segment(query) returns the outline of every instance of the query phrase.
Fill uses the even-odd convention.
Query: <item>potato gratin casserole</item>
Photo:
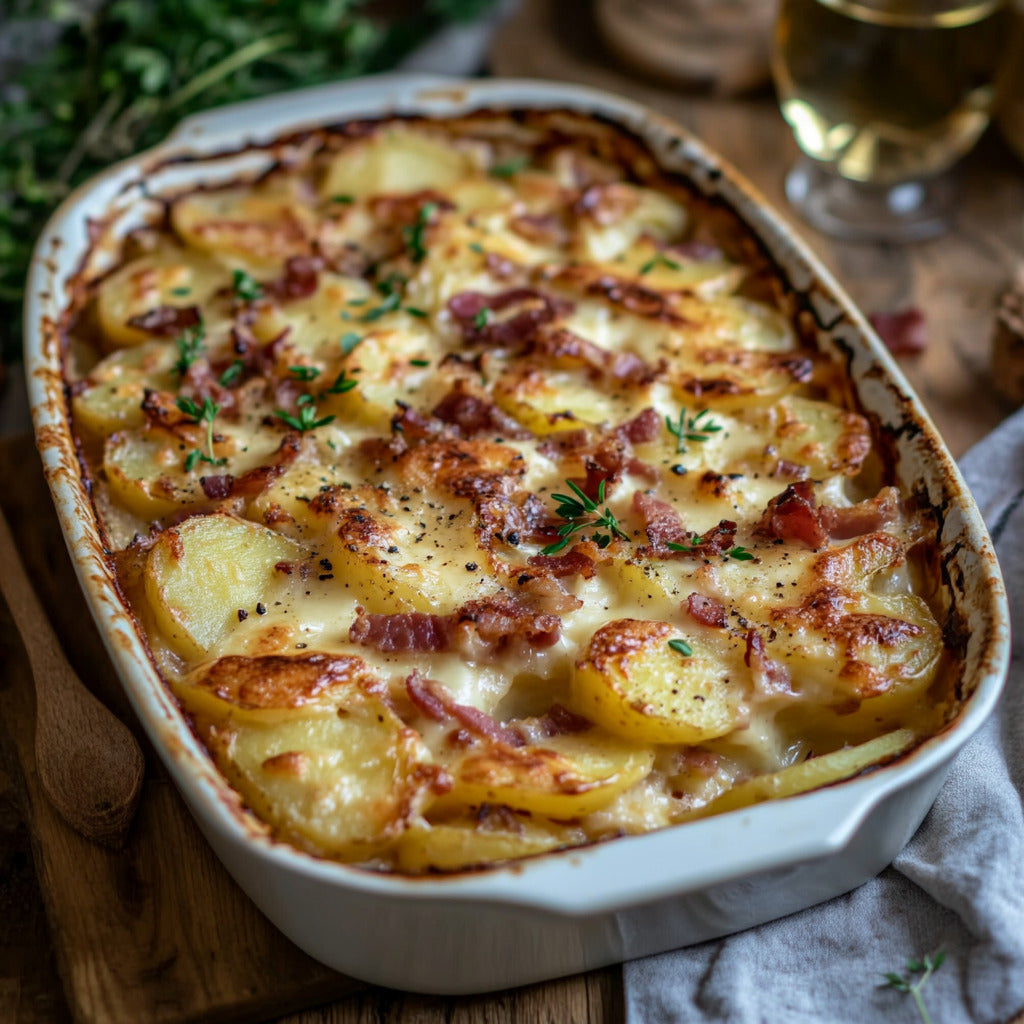
[[[816,348],[813,322],[730,213],[659,169],[642,145],[607,125],[560,112],[358,123],[279,142],[280,167],[257,182],[190,192],[168,200],[166,222],[129,235],[114,270],[85,289],[67,337],[72,417],[118,579],[159,667],[219,768],[273,835],[326,857],[409,873],[460,869],[650,830],[841,780],[897,755],[944,724],[954,704],[935,595],[934,522],[896,489],[883,441],[856,410],[841,366]]]

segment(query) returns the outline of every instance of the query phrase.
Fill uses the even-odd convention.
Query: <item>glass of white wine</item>
[[[803,155],[786,177],[786,195],[806,221],[832,235],[853,240],[906,241],[931,237],[946,229],[954,195],[949,171],[983,134],[1018,51],[1018,21],[1012,0],[781,0],[773,47],[773,72],[783,115],[792,128]]]

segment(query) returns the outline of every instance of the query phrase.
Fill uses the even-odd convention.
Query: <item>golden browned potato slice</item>
[[[511,747],[496,745],[485,750],[470,752],[453,769],[454,787],[443,803],[471,805],[497,804],[559,820],[579,818],[601,809],[650,772],[654,757],[652,750],[623,741],[600,730],[591,730],[581,733],[551,737],[541,746]]]
[[[118,431],[108,437],[104,450],[103,472],[113,498],[129,511],[148,522],[170,515],[183,506],[204,498],[197,474],[185,474],[183,466],[189,446],[171,432],[158,428],[138,432]]]
[[[145,594],[158,628],[170,645],[186,657],[199,658],[212,651],[238,621],[238,609],[248,609],[265,600],[275,580],[275,564],[303,558],[304,552],[297,544],[257,524],[238,519],[222,512],[207,516],[192,518],[163,532],[151,550],[144,571]]]
[[[415,732],[406,728],[363,675],[334,680],[327,693],[313,703],[289,710],[286,718],[279,707],[242,708],[202,687],[180,687],[178,692],[187,710],[196,715],[197,729],[221,767],[254,811],[285,835],[327,855],[344,860],[364,860],[403,832],[430,794],[430,755]]]
[[[689,656],[670,646],[679,631],[666,622],[620,619],[603,625],[593,636],[584,657],[576,662],[573,688],[575,708],[617,735],[639,742],[696,744],[728,734],[738,725],[737,698],[730,693],[729,682],[740,678],[742,655],[725,634],[716,648],[710,636],[699,646],[694,645]]]
[[[145,418],[141,407],[146,388],[169,390],[175,383],[172,368],[176,358],[175,346],[165,342],[151,341],[129,348],[119,349],[101,361],[89,374],[82,389],[73,395],[72,408],[76,424],[95,437],[104,437],[116,431],[141,426]]]
[[[895,757],[909,748],[915,740],[915,733],[909,729],[899,729],[854,747],[842,749],[795,764],[776,772],[752,778],[739,783],[696,812],[694,816],[703,817],[734,810],[771,799],[778,799],[820,788],[853,776],[871,766]]]
[[[576,843],[565,834],[570,830],[537,822],[523,816],[511,828],[481,827],[478,823],[468,820],[459,824],[445,823],[429,825],[424,822],[417,823],[405,831],[395,845],[393,853],[399,870],[417,874],[433,871],[451,871],[495,864],[500,862],[543,853]]]
[[[141,344],[154,338],[153,332],[129,323],[134,318],[141,317],[160,307],[199,307],[208,302],[218,289],[230,287],[231,275],[225,267],[201,253],[173,247],[166,247],[136,258],[118,269],[101,283],[96,300],[97,317],[106,346],[110,348]]]
[[[443,191],[478,170],[479,165],[472,153],[455,148],[447,142],[422,132],[400,128],[388,128],[368,138],[353,142],[332,160],[319,190],[325,199],[341,196],[361,197],[374,194],[413,192],[429,189]]]

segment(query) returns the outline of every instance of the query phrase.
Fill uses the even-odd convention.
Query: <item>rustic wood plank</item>
[[[359,986],[317,964],[294,947],[267,922],[217,862],[151,751],[147,759],[147,778],[138,816],[123,851],[111,852],[89,843],[67,827],[41,794],[35,768],[32,734],[34,702],[23,652],[7,632],[4,687],[0,691],[0,712],[24,779],[37,875],[49,918],[59,970],[74,1020],[93,1024],[145,1021],[161,1024],[259,1019],[320,1002]],[[61,635],[74,641],[69,647],[82,678],[108,695],[114,679],[73,576],[31,444],[25,439],[0,446],[0,494],[30,573]],[[22,1001],[7,982],[5,999]]]

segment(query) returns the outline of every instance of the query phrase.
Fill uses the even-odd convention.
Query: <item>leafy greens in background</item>
[[[18,70],[0,91],[0,355],[5,363],[19,357],[22,289],[35,239],[55,205],[74,187],[102,167],[159,141],[184,115],[197,110],[288,89],[388,69],[447,22],[472,20],[492,7],[495,0],[431,0],[409,5],[390,18],[362,0],[111,0],[99,4],[63,0],[0,0],[0,33],[14,32],[30,21],[55,33],[54,45]]]

